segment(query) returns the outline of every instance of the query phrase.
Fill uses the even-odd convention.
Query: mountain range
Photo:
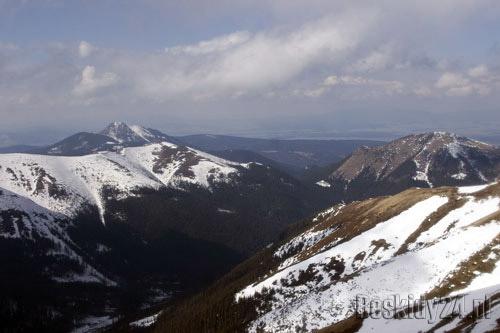
[[[437,186],[460,186],[492,183],[499,174],[499,147],[445,133],[436,132],[408,136],[383,145],[367,147],[360,142],[325,141],[320,144],[303,140],[287,142],[227,137],[172,137],[154,129],[114,122],[98,133],[81,132],[47,147],[0,155],[0,253],[1,280],[0,317],[5,327],[14,329],[22,317],[26,328],[39,326],[39,331],[65,331],[87,325],[92,320],[104,325],[199,290],[260,249],[273,249],[291,233],[300,239],[284,248],[302,248],[304,242],[324,242],[326,247],[313,247],[318,255],[328,249],[325,231],[308,233],[301,228],[316,223],[310,216],[333,204],[346,205],[357,222],[371,224],[380,222],[359,222],[358,215],[369,219],[403,210],[403,202],[415,202],[431,194],[463,201],[468,199],[455,190]],[[282,258],[285,262],[278,265],[278,271],[302,258],[286,255],[269,260],[251,256],[250,263],[262,260],[262,266],[243,276],[248,285],[261,278],[262,268],[269,268]],[[367,204],[352,201],[375,197],[388,202],[374,210]],[[431,188],[403,192],[400,206],[394,206],[398,200],[378,197],[398,193],[412,187]],[[352,236],[357,232],[356,223],[345,221]],[[306,167],[306,175],[297,178],[296,169]],[[290,156],[310,156],[299,162]],[[243,301],[246,310],[253,302]],[[319,167],[311,167],[314,163],[323,164]],[[281,153],[269,153],[270,148]],[[185,143],[190,140],[194,148]]]
[[[113,123],[99,134],[78,134],[37,153],[0,154],[0,205],[1,209],[0,242],[2,249],[2,289],[7,297],[6,302],[13,302],[18,312],[29,308],[34,297],[48,303],[43,307],[57,314],[65,329],[79,318],[71,317],[82,304],[72,301],[73,307],[68,307],[62,290],[76,285],[74,299],[83,298],[79,293],[94,288],[96,295],[91,302],[105,302],[108,293],[115,293],[118,301],[99,305],[113,313],[123,304],[140,307],[157,293],[163,294],[196,288],[217,276],[257,249],[272,241],[286,226],[307,216],[324,204],[320,195],[286,174],[260,163],[241,163],[228,161],[195,149],[165,141],[167,137],[153,130]],[[47,319],[51,315],[31,312],[24,321]],[[55,294],[51,299],[36,295],[41,285]],[[8,306],[1,314],[3,319],[8,313],[12,322],[12,306]],[[11,278],[25,271],[32,272],[21,279]],[[133,293],[134,301],[124,300],[124,294]],[[25,301],[26,293],[31,293],[32,299]],[[92,311],[99,313],[97,305]],[[138,281],[140,286],[131,288]],[[24,285],[34,287],[23,289]]]
[[[311,168],[323,167],[339,161],[350,155],[352,151],[361,146],[366,146],[370,147],[383,144],[385,142],[372,140],[328,140],[306,139],[270,139],[250,138],[219,135],[190,135],[177,138],[186,144],[211,153],[218,156],[224,156],[230,159],[236,159],[243,162],[251,161],[247,158],[243,157],[242,151],[248,152],[252,152],[266,159],[274,162],[274,166],[299,178]]]
[[[98,133],[81,132],[68,137],[56,143],[45,147],[24,146],[0,147],[0,153],[29,153],[68,156],[79,156],[101,151],[106,151],[165,141],[194,148],[234,161],[245,162],[264,161],[276,168],[299,177],[309,168],[326,166],[339,161],[347,156],[354,150],[362,145],[369,146],[381,145],[383,141],[363,140],[289,140],[250,138],[220,135],[192,135],[176,137],[167,135],[157,130],[136,125],[128,125],[122,122],[114,122]]]

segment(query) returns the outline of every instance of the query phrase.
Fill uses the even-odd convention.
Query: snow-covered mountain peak
[[[138,134],[129,126],[125,123],[116,121],[111,123],[103,130],[99,134],[105,135],[123,144],[135,144],[140,145],[148,142]]]
[[[158,130],[147,128],[137,125],[129,125],[123,122],[111,122],[105,129],[98,133],[81,132],[77,133],[49,146],[34,149],[30,152],[36,154],[62,156],[80,156],[98,153],[99,152],[118,152],[125,147],[135,147],[148,145],[154,143],[170,142],[171,143],[179,143],[177,139],[170,137]]]
[[[160,131],[151,128],[147,128],[139,125],[129,125],[123,122],[116,121],[111,123],[102,131],[99,134],[107,136],[117,141],[125,146],[138,146],[152,143],[169,142],[175,143],[177,140],[168,136]]]

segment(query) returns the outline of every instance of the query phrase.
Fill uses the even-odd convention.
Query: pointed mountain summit
[[[103,130],[99,134],[107,136],[113,139],[122,144],[129,146],[139,146],[150,142],[137,133],[130,127],[126,123],[122,122],[112,122]]]
[[[127,125],[126,123],[117,121],[111,123],[103,130],[99,134],[108,136],[125,146],[138,146],[151,143],[167,142],[176,143],[178,140],[163,133],[161,131],[150,128],[146,128],[138,125]]]
[[[168,142],[182,145],[177,139],[169,136],[157,130],[136,125],[130,126],[123,122],[112,122],[104,129],[98,133],[83,132],[77,133],[66,138],[47,147],[34,148],[26,152],[37,154],[63,156],[79,156],[91,154],[104,151],[117,151],[125,147],[137,147],[155,143]]]

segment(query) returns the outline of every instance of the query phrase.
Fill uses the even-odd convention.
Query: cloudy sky
[[[178,1],[136,0],[0,0],[0,144],[41,142],[80,130],[97,130],[114,119],[158,128],[170,134],[219,133],[276,137],[381,137],[435,129],[452,131],[473,136],[500,134],[500,2],[493,0],[345,1],[319,0],[197,0]]]

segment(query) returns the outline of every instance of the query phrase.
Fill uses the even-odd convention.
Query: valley
[[[20,316],[24,316],[26,328],[38,326],[41,331],[93,330],[106,327],[116,330],[134,330],[129,324],[140,315],[153,315],[166,306],[180,306],[177,311],[184,311],[183,304],[205,288],[219,279],[232,288],[237,284],[240,291],[211,289],[224,297],[214,306],[233,307],[260,314],[247,318],[230,317],[237,321],[222,330],[236,329],[287,331],[307,318],[305,330],[317,329],[349,319],[346,308],[334,311],[323,305],[323,298],[353,297],[342,289],[325,292],[336,280],[362,285],[354,277],[378,265],[421,248],[411,244],[420,238],[419,233],[431,227],[430,222],[419,224],[426,216],[444,216],[444,207],[463,206],[486,212],[486,208],[476,208],[471,198],[460,195],[462,187],[457,190],[441,186],[462,186],[492,183],[498,173],[500,162],[498,147],[446,133],[429,133],[407,137],[374,147],[358,146],[363,142],[273,142],[293,155],[297,145],[309,145],[309,150],[321,151],[328,143],[330,151],[352,155],[330,155],[321,166],[306,164],[310,171],[296,175],[301,162],[291,171],[284,166],[286,160],[255,152],[270,143],[258,141],[258,149],[251,148],[248,138],[237,144],[225,137],[206,147],[216,155],[200,150],[202,137],[196,137],[197,149],[157,130],[114,122],[99,133],[78,133],[50,146],[29,152],[0,154],[0,246],[6,255],[1,259],[3,270],[1,313],[4,322],[15,327]],[[145,320],[153,327],[169,327],[176,331],[205,330],[200,327],[181,328],[167,313],[154,317],[160,324]],[[296,299],[294,308],[280,308],[280,301]],[[263,263],[248,273],[233,273],[252,266],[256,259]],[[488,214],[496,214],[498,204],[491,201]],[[373,238],[369,232],[387,235],[384,239]],[[413,224],[402,227],[401,223],[412,217]],[[289,318],[282,311],[298,313]],[[320,319],[308,314],[323,313]],[[210,290],[206,302],[213,302]],[[201,311],[198,305],[190,307],[194,311]],[[397,211],[404,215],[391,218]],[[349,239],[359,239],[351,246]],[[399,234],[388,240],[390,233]]]

